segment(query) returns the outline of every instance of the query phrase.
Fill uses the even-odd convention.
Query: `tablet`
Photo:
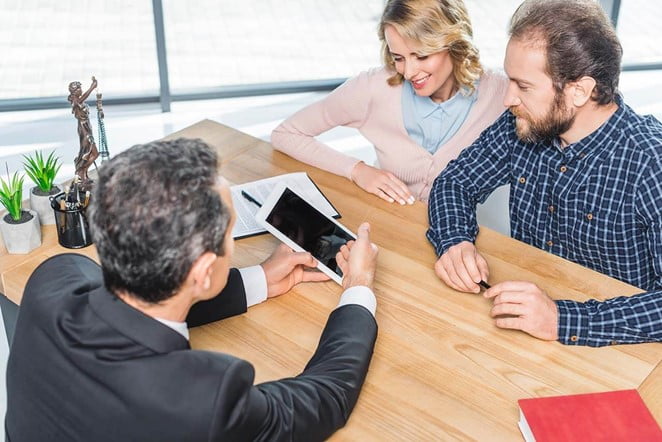
[[[338,266],[335,257],[341,246],[357,236],[332,218],[325,215],[296,193],[282,183],[273,190],[256,215],[256,222],[295,251],[308,251],[318,260],[318,268],[338,284],[342,283],[342,272]]]

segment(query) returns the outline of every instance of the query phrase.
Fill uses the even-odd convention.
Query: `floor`
[[[261,139],[268,140],[271,130],[286,117],[305,105],[321,98],[326,93],[305,93],[299,94],[174,103],[170,113],[161,113],[157,106],[120,106],[105,108],[105,122],[111,156],[135,144],[156,139],[188,126],[202,119],[208,118],[238,129]],[[0,113],[0,163],[6,163],[10,172],[20,167],[21,155],[41,149],[46,151],[55,150],[65,164],[61,170],[57,180],[67,179],[73,175],[73,159],[78,149],[76,122],[68,109],[58,110],[5,113]],[[662,121],[662,76],[659,71],[624,73],[620,82],[627,103],[640,113],[652,114]],[[369,143],[355,129],[337,128],[319,137],[337,149],[372,163],[375,158]],[[479,209],[480,222],[504,233],[508,233],[507,192],[504,188]],[[8,349],[6,339],[0,339],[0,374],[5,372]],[[6,396],[5,385],[3,381],[0,385],[0,416],[4,415]]]

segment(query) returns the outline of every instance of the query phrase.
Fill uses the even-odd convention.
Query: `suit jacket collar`
[[[158,353],[167,353],[172,351],[190,349],[189,342],[180,334],[149,316],[132,307],[107,290],[103,285],[89,293],[89,302],[92,310],[111,327],[127,337]]]

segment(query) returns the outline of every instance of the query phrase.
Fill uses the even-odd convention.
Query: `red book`
[[[561,441],[565,442],[620,441],[662,442],[662,431],[636,390],[631,390],[525,399],[518,400],[520,411],[519,427],[527,442],[542,442]]]

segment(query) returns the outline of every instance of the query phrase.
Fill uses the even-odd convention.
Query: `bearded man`
[[[474,245],[478,229],[475,214],[476,204],[484,201],[496,188],[510,183],[509,211],[512,237],[638,287],[647,292],[630,297],[619,297],[600,302],[553,301],[538,285],[524,281],[506,281],[489,288],[483,295],[493,301],[492,315],[498,327],[522,330],[540,339],[557,340],[565,344],[597,346],[612,344],[662,341],[662,124],[652,116],[639,116],[624,103],[618,91],[622,49],[612,25],[597,2],[590,0],[526,0],[511,18],[504,68],[511,82],[503,102],[509,109],[437,177],[429,198],[430,227],[426,235],[437,251],[436,273],[450,288],[478,294],[480,281],[488,281],[489,267]]]

